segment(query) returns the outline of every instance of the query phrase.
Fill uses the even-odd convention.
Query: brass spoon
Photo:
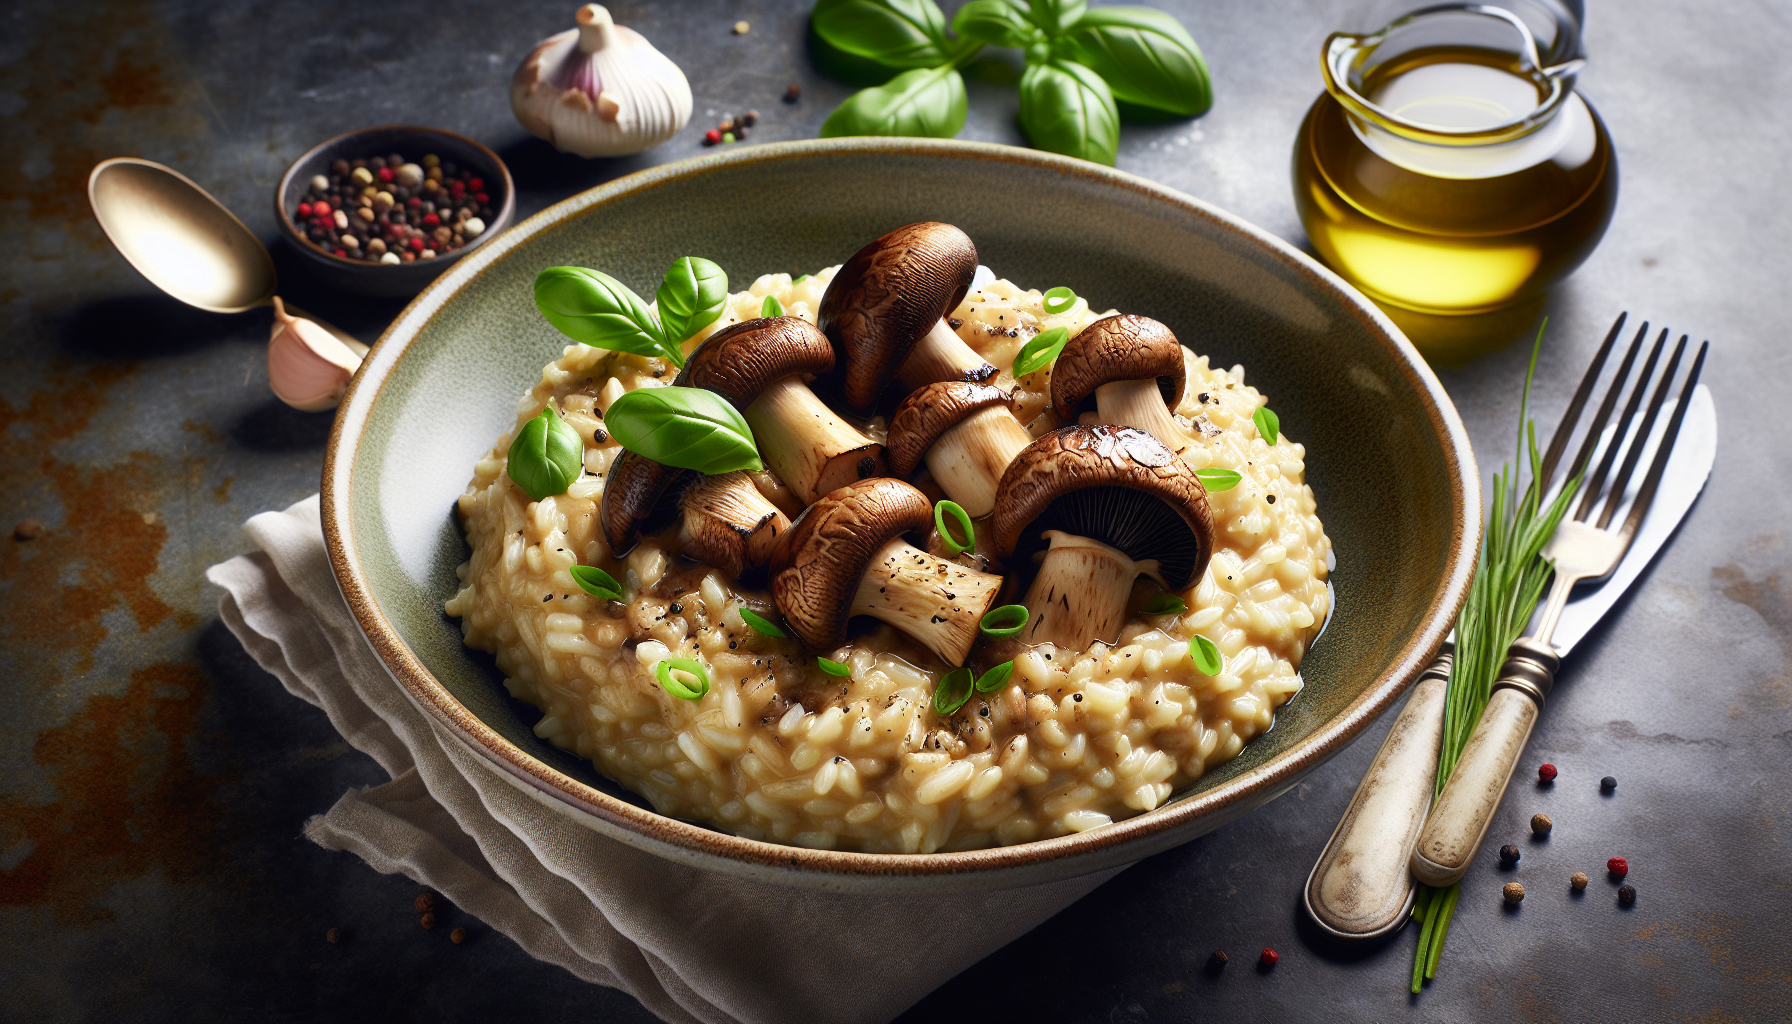
[[[140,158],[112,158],[98,164],[91,173],[87,190],[97,220],[120,253],[150,282],[177,300],[210,312],[234,313],[272,304],[277,312],[269,352],[270,379],[277,397],[301,409],[332,409],[369,348],[352,336],[283,302],[275,295],[277,276],[269,251],[239,219],[200,186],[171,168]]]

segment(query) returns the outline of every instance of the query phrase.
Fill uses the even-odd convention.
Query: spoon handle
[[[370,348],[346,332],[338,328],[319,317],[302,310],[289,302],[281,300],[283,307],[288,314],[311,321],[342,342],[359,357],[365,358]]]

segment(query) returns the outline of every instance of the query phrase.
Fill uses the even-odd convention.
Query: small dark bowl
[[[415,295],[458,259],[487,243],[510,226],[515,214],[515,187],[505,163],[489,148],[459,134],[439,129],[393,125],[354,131],[331,138],[308,151],[290,166],[278,184],[274,200],[277,221],[286,239],[326,284],[359,294],[377,297],[406,297]],[[396,152],[419,161],[428,153],[472,169],[488,182],[487,193],[496,191],[493,216],[480,236],[468,246],[427,259],[393,265],[340,258],[320,249],[300,231],[293,218],[313,176],[328,173],[329,165],[339,157],[351,160]]]

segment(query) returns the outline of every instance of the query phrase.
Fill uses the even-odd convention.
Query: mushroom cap
[[[1173,408],[1183,392],[1187,373],[1181,345],[1168,327],[1150,318],[1123,313],[1096,321],[1070,340],[1053,365],[1050,379],[1052,406],[1061,422],[1073,422],[1077,406],[1103,385],[1112,382],[1156,378],[1167,406]]]
[[[1016,456],[999,482],[993,518],[997,553],[1018,571],[1030,567],[1035,553],[1045,546],[1043,531],[1055,529],[1103,542],[1136,560],[1157,559],[1165,583],[1179,591],[1204,571],[1213,549],[1211,513],[1205,489],[1185,462],[1150,434],[1135,428],[1071,425],[1041,436]]]
[[[962,301],[975,274],[978,257],[973,243],[958,227],[938,222],[923,222],[900,227],[864,246],[838,270],[820,304],[818,325],[836,347],[841,361],[829,384],[841,403],[856,415],[867,416],[918,340]]]
[[[994,406],[1011,407],[1010,395],[996,387],[967,381],[944,381],[927,385],[910,394],[897,408],[890,419],[885,451],[890,469],[898,477],[908,477],[919,467],[927,452],[943,433],[977,411]]]
[[[827,494],[811,505],[779,540],[769,564],[773,600],[804,641],[817,650],[839,646],[846,638],[846,627],[857,588],[873,556],[891,539],[903,533],[924,531],[932,525],[932,507],[924,495],[911,484],[885,476],[858,481]]]
[[[678,498],[683,489],[672,485],[689,471],[661,464],[625,449],[610,468],[600,504],[599,521],[604,537],[613,555],[622,556],[632,550],[643,532],[650,533],[676,520],[680,513]]]
[[[743,411],[767,386],[789,375],[825,373],[835,365],[835,354],[826,336],[812,325],[796,316],[749,319],[710,336],[692,353],[673,383],[715,391]]]

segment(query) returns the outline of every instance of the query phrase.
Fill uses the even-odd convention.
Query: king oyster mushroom
[[[989,515],[995,504],[996,486],[1011,460],[1033,440],[1012,413],[1009,395],[996,387],[965,381],[944,381],[925,385],[907,396],[892,415],[888,431],[887,454],[891,471],[902,478],[911,476],[923,460],[943,491],[975,519]]]
[[[932,524],[932,509],[926,497],[912,485],[889,477],[859,481],[834,491],[810,506],[778,541],[770,565],[772,597],[788,622],[811,648],[827,650],[844,643],[849,618],[869,614],[905,632],[953,667],[961,666],[978,634],[979,622],[997,600],[1003,577],[979,572],[936,557],[902,540],[903,533],[924,533]]]
[[[789,528],[789,518],[765,498],[748,473],[737,471],[711,476],[663,465],[627,450],[612,465],[600,506],[600,524],[613,555],[620,557],[634,548],[641,534],[655,532],[675,520],[680,523],[679,542],[684,553],[734,576],[768,561],[778,536]]]
[[[1176,453],[1184,451],[1191,442],[1174,420],[1171,409],[1182,397],[1187,376],[1183,347],[1165,325],[1146,317],[1124,314],[1104,318],[1088,326],[1068,343],[1052,367],[1050,383],[1053,407],[1061,423],[1075,423],[1078,406],[1093,393],[1100,423],[1144,429]]]
[[[816,397],[805,381],[805,375],[824,373],[834,365],[834,351],[821,331],[796,316],[748,319],[710,337],[690,355],[675,383],[715,391],[739,408],[753,432],[764,463],[805,503],[857,479],[882,475],[884,469],[883,447],[843,420]]]
[[[838,270],[821,302],[817,324],[839,351],[839,363],[829,385],[852,415],[869,416],[880,394],[897,376],[908,389],[943,380],[985,381],[997,370],[963,342],[942,318],[962,301],[977,270],[977,253],[969,238],[953,225],[925,222],[900,227],[864,246]]]
[[[1147,574],[1171,590],[1183,590],[1204,572],[1213,548],[1211,516],[1205,489],[1184,462],[1150,434],[1133,428],[1071,425],[1042,436],[1017,455],[1001,479],[993,519],[997,554],[1016,570],[1038,561],[1038,570],[1023,600],[1031,615],[1019,640],[1083,651],[1092,641],[1117,642],[1136,577]]]

